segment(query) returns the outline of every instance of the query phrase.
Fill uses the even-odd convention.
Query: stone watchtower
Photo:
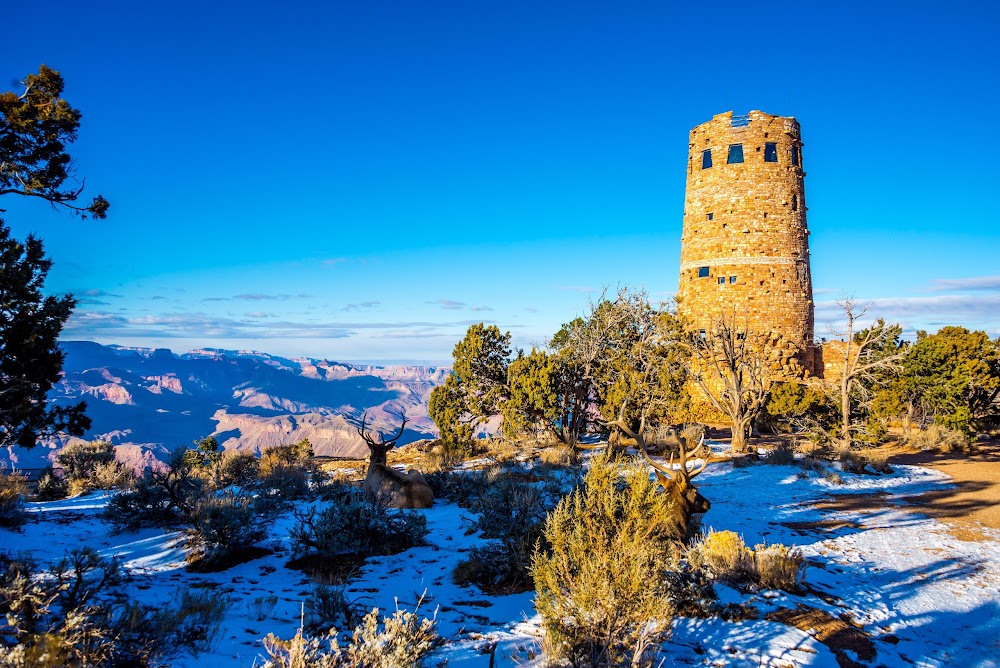
[[[814,309],[810,272],[800,128],[795,118],[775,116],[753,110],[746,117],[722,113],[691,130],[690,137],[682,239],[678,308],[697,328],[706,329],[719,317],[735,318],[738,325],[756,331],[780,333],[799,347],[799,361],[809,373],[814,373]]]

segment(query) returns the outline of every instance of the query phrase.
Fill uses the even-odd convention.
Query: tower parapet
[[[800,124],[794,119],[753,111],[743,117],[726,112],[691,130],[690,137],[682,238],[678,309],[698,328],[708,328],[720,317],[736,317],[739,324],[755,331],[780,333],[800,349],[799,361],[806,370],[813,374],[814,309],[810,270]]]

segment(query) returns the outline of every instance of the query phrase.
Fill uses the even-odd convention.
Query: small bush
[[[570,447],[563,445],[556,446],[544,449],[539,453],[539,460],[543,465],[551,467],[565,467],[574,466],[579,463],[579,455]]]
[[[581,487],[561,501],[546,521],[545,538],[551,546],[551,553],[537,552],[531,568],[536,587],[536,606],[545,629],[544,649],[553,659],[569,661],[573,666],[650,665],[654,652],[668,634],[673,613],[667,582],[662,575],[669,561],[676,509],[650,480],[646,466],[629,466],[622,481],[619,469],[607,452],[594,457]]]
[[[268,476],[277,468],[290,467],[308,468],[314,455],[312,447],[307,438],[297,443],[275,446],[262,451],[259,463],[259,474],[262,479]]]
[[[26,523],[27,515],[24,506],[24,501],[28,491],[27,477],[16,471],[7,471],[6,464],[0,463],[0,527],[12,529],[18,529]]]
[[[211,651],[218,642],[223,622],[233,602],[228,598],[208,589],[197,590],[185,587],[179,590],[174,598],[172,607],[167,609],[160,615],[158,622],[163,634],[177,647],[186,649],[196,655],[202,652]]]
[[[146,475],[137,480],[133,488],[120,491],[111,498],[102,516],[118,531],[133,530],[144,527],[156,527],[171,526],[183,523],[190,517],[200,500],[205,497],[207,482],[196,474],[183,450],[177,450],[171,456],[165,469],[147,471]]]
[[[286,464],[277,464],[267,467],[268,473],[260,477],[260,486],[266,497],[279,501],[301,499],[309,496],[309,472],[302,467]],[[265,470],[262,466],[261,471]]]
[[[469,508],[479,514],[475,526],[486,538],[497,539],[498,543],[471,549],[468,559],[458,564],[453,574],[454,581],[461,585],[474,584],[489,594],[512,593],[530,590],[532,583],[530,568],[535,546],[543,537],[545,517],[562,495],[560,490],[540,485],[540,479],[515,467],[500,470],[491,484],[484,486],[478,497],[469,500]]]
[[[932,424],[925,429],[915,431],[910,435],[909,442],[914,446],[923,450],[938,449],[954,452],[966,452],[970,447],[971,443],[968,436],[959,431],[953,430],[937,424]]]
[[[859,454],[875,472],[885,474],[890,474],[893,472],[889,464],[889,455],[885,450],[872,449],[863,451]]]
[[[283,641],[270,633],[262,643],[270,658],[261,668],[382,668],[421,667],[428,653],[441,643],[435,629],[435,616],[429,619],[418,617],[416,613],[397,610],[392,617],[385,617],[379,622],[378,609],[373,609],[354,630],[349,644],[342,648],[338,641],[338,633],[333,629],[326,637],[328,649],[323,649],[321,639],[304,636],[302,627],[291,640]]]
[[[222,454],[218,467],[216,486],[223,487],[234,485],[245,487],[250,486],[258,479],[259,467],[258,458],[251,452],[227,451]]]
[[[313,554],[324,560],[330,560],[345,554],[365,556],[394,554],[422,543],[428,531],[425,516],[413,511],[392,511],[380,505],[364,500],[360,494],[352,494],[345,498],[332,500],[328,506],[320,511],[314,506],[303,512],[296,511],[295,516],[297,522],[290,532],[293,551],[302,556]]]
[[[446,498],[467,509],[474,501],[480,497],[492,480],[494,474],[477,471],[440,471],[427,474],[425,478],[432,490],[435,498]]]
[[[314,587],[309,596],[304,603],[304,629],[314,635],[324,635],[339,626],[354,627],[365,613],[364,607],[357,601],[348,599],[345,586],[332,586],[318,583]]]
[[[29,560],[0,556],[0,613],[5,624],[0,623],[0,636],[11,638],[15,643],[0,658],[5,666],[40,668],[55,668],[65,666],[105,665],[115,654],[114,634],[107,606],[98,601],[98,596],[108,586],[116,582],[119,562],[99,557],[92,549],[84,548],[73,552],[52,566],[49,578],[40,578],[34,563]]]
[[[794,444],[788,441],[781,441],[770,450],[762,457],[762,461],[766,464],[773,465],[793,465],[797,462],[795,456],[796,452]]]
[[[432,471],[446,471],[462,463],[467,459],[472,456],[473,450],[470,444],[456,442],[443,439],[432,449],[430,455]]]
[[[695,568],[704,567],[716,579],[732,585],[748,584],[769,589],[780,589],[792,592],[797,591],[804,575],[805,560],[800,549],[777,544],[759,544],[751,551],[739,535],[731,531],[711,531],[687,552],[689,561]]]
[[[36,496],[41,501],[50,501],[62,499],[66,497],[68,493],[68,487],[65,481],[57,475],[51,466],[46,466],[40,473],[37,479],[36,485],[37,489]]]
[[[69,481],[89,479],[98,465],[103,464],[108,464],[115,461],[115,452],[113,444],[101,441],[87,442],[80,442],[70,443],[62,449],[57,456],[57,460],[62,468],[65,478]]]
[[[804,575],[805,567],[805,560],[799,548],[790,548],[780,544],[761,544],[756,546],[753,552],[754,574],[754,579],[761,586],[767,589],[778,589],[793,592],[798,589]]]
[[[261,622],[269,618],[273,612],[278,602],[278,597],[273,595],[256,597],[247,603],[247,609],[251,618],[258,622]]]
[[[744,582],[751,578],[753,571],[753,556],[741,537],[737,533],[730,531],[717,531],[710,530],[699,542],[696,549],[702,563],[706,566],[716,579],[731,583]]]
[[[98,463],[94,468],[89,479],[93,489],[103,490],[122,489],[128,489],[135,485],[136,477],[130,468],[119,462],[113,461],[105,463]]]
[[[253,498],[228,492],[201,500],[190,515],[190,527],[186,530],[189,546],[193,548],[187,557],[188,561],[208,568],[252,546],[266,536],[266,519],[259,516]]]

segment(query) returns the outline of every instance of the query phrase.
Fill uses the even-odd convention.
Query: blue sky
[[[642,286],[655,298],[676,291],[688,130],[721,112],[757,109],[798,118],[802,125],[819,337],[833,314],[830,302],[842,291],[873,302],[873,311],[913,329],[962,324],[1000,334],[1000,173],[991,135],[999,106],[997,10],[992,3],[841,3],[351,2],[312,3],[53,2],[42,12],[25,2],[7,8],[0,62],[6,90],[42,62],[63,72],[67,98],[85,114],[73,153],[89,191],[113,202],[108,221],[79,222],[36,202],[2,202],[15,234],[38,233],[55,263],[48,285],[53,292],[72,291],[82,300],[64,338],[183,349],[211,346],[343,359],[446,359],[469,323],[486,320],[510,330],[521,347],[539,342],[581,311],[602,286]]]

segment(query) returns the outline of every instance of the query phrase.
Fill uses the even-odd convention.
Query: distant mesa
[[[368,449],[348,421],[367,410],[377,426],[389,426],[397,412],[404,409],[409,419],[401,444],[436,436],[436,429],[426,413],[430,392],[448,376],[448,367],[355,365],[307,358],[286,358],[255,351],[237,351],[205,348],[178,354],[162,347],[158,349],[103,345],[87,341],[68,341],[60,344],[66,353],[63,378],[50,395],[56,405],[67,405],[86,399],[93,424],[85,440],[106,439],[118,445],[119,457],[139,467],[164,458],[173,449],[212,434],[228,449],[258,452],[269,447],[308,438],[319,456],[363,456]],[[0,459],[12,460],[21,468],[43,468],[70,439],[58,439],[30,450],[0,451]]]

